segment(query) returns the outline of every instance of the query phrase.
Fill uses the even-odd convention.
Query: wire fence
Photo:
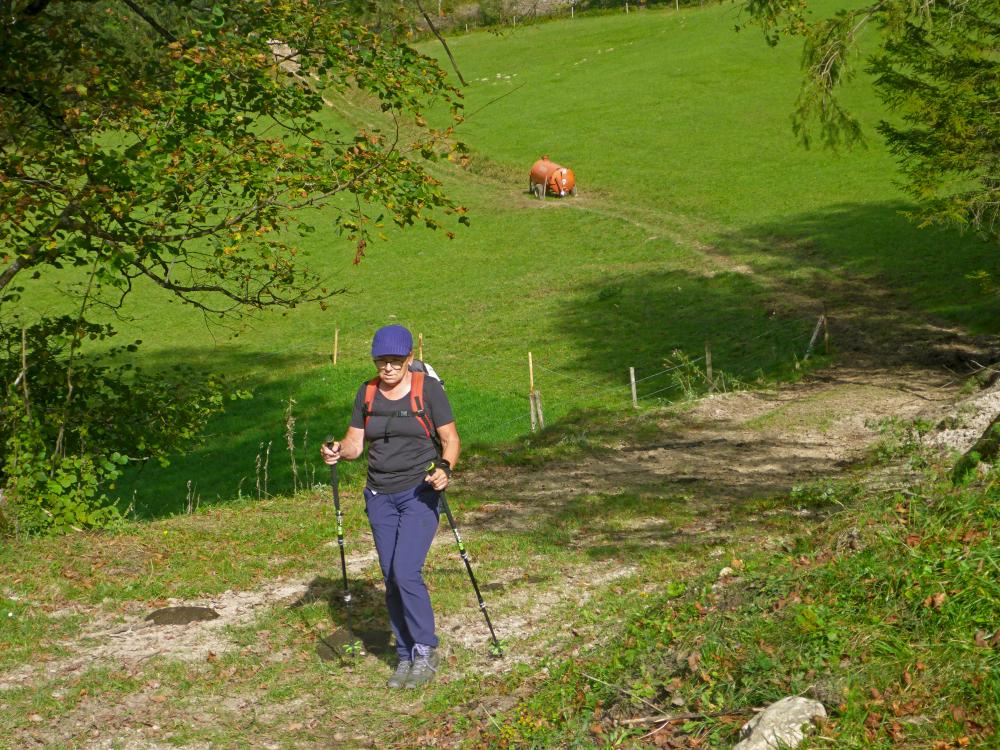
[[[747,362],[758,358],[762,375],[773,374],[779,360],[788,363],[804,359],[814,343],[819,323],[825,323],[825,315],[819,321],[781,318],[775,325],[751,337],[721,337],[710,342],[716,353],[714,372],[707,351],[695,353],[688,347],[671,347],[659,357],[661,365],[652,372],[638,372],[639,366],[657,356],[648,349],[638,355],[634,380],[629,377],[629,366],[622,366],[620,382],[608,382],[614,375],[607,361],[600,365],[605,374],[595,376],[585,360],[601,355],[568,355],[565,340],[530,338],[519,354],[509,353],[509,343],[494,352],[471,348],[464,341],[460,352],[452,341],[446,350],[429,338],[420,340],[427,348],[423,354],[449,383],[455,383],[457,394],[475,381],[467,378],[461,385],[457,381],[455,364],[473,361],[489,372],[489,383],[499,383],[503,398],[523,405],[532,403],[532,392],[545,392],[550,424],[578,408],[628,406],[725,389],[741,384],[727,364],[739,373],[748,372]],[[354,373],[368,370],[370,357],[370,322],[331,331],[325,344],[314,339],[282,345],[279,356],[316,360],[322,357],[329,365],[336,357],[338,368]],[[510,431],[515,424],[527,431],[531,425],[530,409],[507,405],[479,415],[485,433],[505,440],[516,435]],[[756,345],[769,337],[774,343],[772,356]],[[612,361],[621,362],[626,358],[616,351]],[[528,352],[532,352],[533,372],[528,369]],[[574,356],[583,361],[572,362]]]

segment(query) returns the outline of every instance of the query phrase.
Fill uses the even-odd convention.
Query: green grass
[[[272,443],[269,491],[274,495],[291,489],[282,415],[289,396],[295,399],[299,447],[308,429],[309,444],[297,461],[313,461],[318,439],[343,430],[355,388],[370,375],[366,345],[376,326],[401,321],[426,337],[425,355],[445,377],[466,445],[485,448],[528,432],[527,353],[532,351],[549,425],[582,408],[628,406],[628,367],[635,367],[645,401],[676,398],[680,391],[658,374],[674,348],[696,359],[710,341],[716,369],[744,379],[793,377],[816,315],[825,304],[832,315],[882,305],[886,288],[896,301],[978,330],[995,330],[999,303],[963,277],[972,270],[997,270],[994,248],[949,232],[918,230],[898,215],[907,204],[894,184],[894,163],[873,132],[881,108],[861,82],[847,93],[872,138],[870,148],[841,154],[799,149],[788,126],[797,80],[797,51],[791,44],[769,49],[754,30],[734,34],[735,7],[721,6],[678,13],[666,10],[538,24],[501,36],[475,33],[450,42],[471,85],[466,91],[468,119],[457,132],[474,150],[468,170],[444,163],[435,169],[453,195],[471,210],[472,224],[452,241],[427,231],[387,232],[390,241],[374,245],[360,267],[350,265],[354,250],[323,228],[302,240],[303,256],[333,283],[348,287],[326,312],[313,307],[263,314],[238,326],[238,337],[141,285],[132,300],[123,334],[144,339],[143,360],[152,368],[183,361],[225,372],[254,390],[254,400],[236,403],[210,425],[205,443],[164,471],[151,467],[131,474],[118,490],[142,518],[182,511],[190,480],[205,505],[256,493],[255,460],[262,444]],[[577,200],[536,202],[524,191],[528,166],[543,152],[576,169],[582,192]],[[347,118],[377,126],[378,117],[340,98],[330,123]],[[38,289],[29,302],[34,311],[57,309],[59,297]],[[907,336],[906,321],[880,319],[879,328],[888,339]],[[334,327],[341,329],[342,357],[336,370],[328,363]],[[323,473],[313,464],[308,480]]]
[[[487,722],[470,715],[454,733],[466,748],[587,747],[629,747],[659,724],[635,727],[622,722],[630,717],[655,715],[679,696],[684,704],[658,713],[702,715],[664,725],[659,735],[673,747],[730,746],[750,710],[789,695],[810,695],[824,702],[830,717],[802,748],[920,748],[995,747],[1000,717],[1000,647],[990,641],[998,626],[995,615],[1000,607],[1000,559],[997,555],[999,477],[995,471],[974,487],[954,488],[940,469],[905,490],[874,491],[853,482],[825,483],[820,493],[797,490],[790,499],[811,500],[826,508],[840,508],[819,528],[798,536],[778,553],[743,547],[736,550],[742,559],[723,559],[715,566],[734,565],[738,579],[714,588],[716,569],[692,582],[684,596],[665,595],[629,611],[626,626],[610,644],[577,658],[548,665],[548,676],[513,707]],[[457,739],[439,730],[438,742]]]

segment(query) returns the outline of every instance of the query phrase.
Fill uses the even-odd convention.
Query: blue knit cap
[[[389,325],[377,330],[372,341],[372,357],[377,358],[387,356],[405,356],[410,354],[413,348],[413,339],[409,330],[401,325]]]

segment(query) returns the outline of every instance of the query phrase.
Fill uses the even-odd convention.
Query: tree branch
[[[468,86],[457,65],[457,63],[451,51],[446,42],[436,28],[419,0],[415,0],[418,9],[428,25],[430,29],[443,46],[452,65],[459,79],[463,86]]]
[[[177,38],[133,0],[120,0],[140,17],[163,38],[172,43],[177,42]]]
[[[67,220],[72,213],[79,208],[79,202],[75,199],[68,203],[50,229],[46,232],[34,243],[24,251],[19,253],[12,263],[0,275],[0,290],[4,289],[20,271],[31,265],[31,260],[47,240],[58,230],[65,227]]]

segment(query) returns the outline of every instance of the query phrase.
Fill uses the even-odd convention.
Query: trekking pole
[[[331,484],[335,508],[337,539],[340,552],[343,586],[344,591],[343,596],[343,600],[345,604],[351,602],[351,596],[348,585],[343,527],[342,513],[339,495],[339,486],[338,463],[333,463],[330,468],[331,472]],[[325,442],[328,446],[332,444],[333,440],[329,439]]]
[[[339,482],[338,463],[333,463],[330,468],[331,472],[331,487],[335,506],[337,538],[340,554],[343,588],[343,600],[345,604],[346,629],[344,633],[347,643],[345,650],[351,657],[356,657],[363,653],[363,645],[351,629],[351,610],[350,603],[352,598],[348,584],[343,527],[343,520],[339,494]],[[328,436],[325,443],[328,447],[334,442],[333,438]]]
[[[441,490],[440,501],[456,540],[460,555],[465,565],[476,595],[479,607],[482,612],[487,624],[492,638],[494,656],[503,657],[502,647],[497,637],[476,579],[468,555],[446,498],[446,493]],[[428,473],[432,472],[435,468],[433,461],[428,467]]]

